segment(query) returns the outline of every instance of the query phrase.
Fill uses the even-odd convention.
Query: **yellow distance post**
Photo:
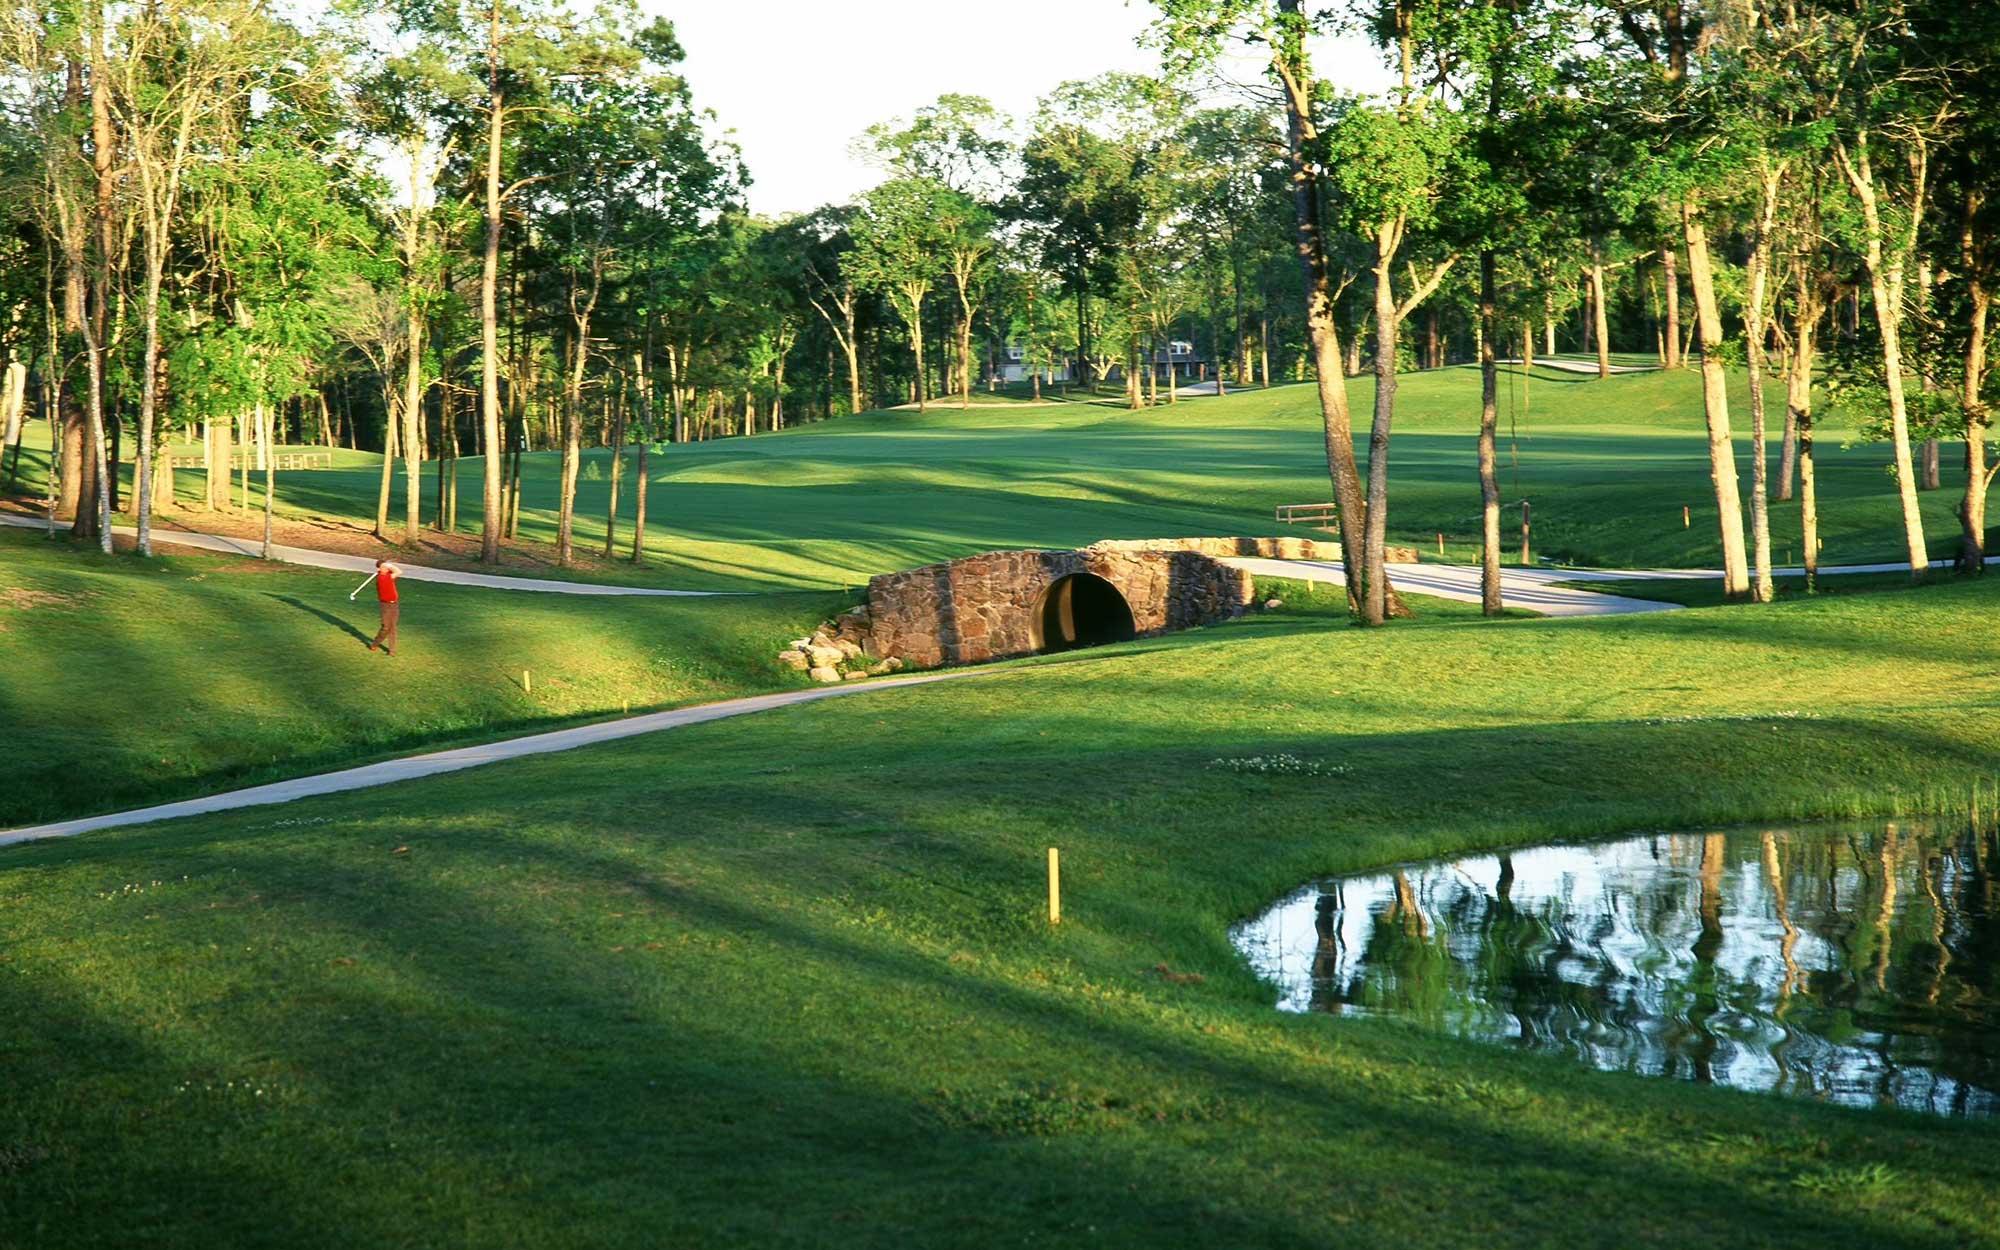
[[[1059,849],[1051,846],[1048,850],[1048,898],[1049,920],[1052,925],[1060,923],[1061,916]]]

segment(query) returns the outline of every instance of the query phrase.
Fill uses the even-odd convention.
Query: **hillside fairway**
[[[761,595],[696,601],[536,595],[405,582],[402,644],[395,658],[367,651],[378,622],[372,588],[350,603],[358,577],[243,559],[166,553],[148,562],[80,550],[37,533],[0,528],[0,724],[8,727],[0,765],[0,828],[165,800],[560,724],[804,684],[770,660],[777,647],[842,603],[827,593]]]
[[[842,588],[877,574],[996,548],[1080,546],[1103,538],[1274,534],[1273,505],[1329,499],[1320,418],[1311,386],[1244,391],[1136,412],[1090,403],[883,411],[764,435],[661,448],[650,460],[648,562],[598,561],[609,489],[609,452],[586,452],[579,485],[577,531],[584,577],[703,589]],[[1502,372],[1500,469],[1509,549],[1518,544],[1518,500],[1532,501],[1535,551],[1566,563],[1622,567],[1709,567],[1721,562],[1697,374],[1690,370],[1595,377],[1540,368]],[[1479,494],[1474,465],[1479,372],[1457,367],[1403,376],[1391,460],[1391,539],[1434,555],[1442,533],[1447,562],[1477,563]],[[1833,419],[1818,434],[1823,562],[1834,565],[1901,558],[1900,519],[1884,445],[1841,446],[1845,433]],[[282,542],[370,551],[380,458],[337,451],[334,469],[279,474]],[[515,570],[549,577],[545,545],[554,540],[557,455],[539,452],[524,458],[524,504]],[[1921,496],[1934,557],[1953,554],[1962,461],[1948,449],[1941,489]],[[476,552],[481,460],[459,460],[460,532],[420,556],[443,564]],[[1774,561],[1802,559],[1798,503],[1772,503]],[[172,519],[188,528],[261,530],[261,518],[186,509]],[[1735,374],[1740,475],[1748,498],[1747,392]],[[35,426],[28,456],[31,489],[39,491],[47,431]],[[620,543],[629,539],[634,455],[627,452]],[[183,504],[199,493],[202,474],[184,469],[176,476]],[[1348,384],[1358,412],[1371,403],[1372,378]],[[261,509],[261,475],[252,474],[250,504]],[[425,466],[425,500],[434,498],[435,466]],[[1769,448],[1776,496],[1777,430]]]
[[[1992,633],[2000,581],[1588,622],[1475,622],[1446,608],[1395,630],[1347,631],[1335,597],[1222,627],[1050,659],[990,677],[802,708],[366,793],[0,852],[0,1213],[6,1241],[41,1247],[347,1245],[658,1246],[1230,1245],[1959,1247],[2000,1245],[2000,1124],[1859,1111],[1616,1074],[1374,1020],[1282,1017],[1227,943],[1226,926],[1313,876],[1432,856],[1632,830],[1869,814],[1991,811],[2000,759]],[[1065,922],[1045,924],[1042,863],[1052,844],[1065,856]],[[1283,752],[1322,769],[1263,774],[1231,764]]]

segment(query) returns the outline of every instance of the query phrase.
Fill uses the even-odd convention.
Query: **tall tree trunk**
[[[1788,405],[1783,427],[1780,455],[1779,474],[1776,497],[1781,503],[1793,499],[1797,472],[1798,446],[1798,432],[1793,413]],[[1789,374],[1789,363],[1785,366]]]
[[[1919,489],[1928,491],[1940,489],[1940,440],[1934,436],[1922,441],[1919,451]],[[1932,268],[1928,260],[1920,258],[1918,266],[1918,314],[1921,322],[1928,323],[1931,309],[1933,280]],[[1920,386],[1923,393],[1932,394],[1938,390],[1936,378],[1927,355],[1920,360]]]
[[[916,396],[920,415],[927,414],[928,380],[926,371],[924,343],[920,301],[913,301],[914,310],[908,321],[915,357],[915,376]]]
[[[0,427],[4,427],[4,433],[0,433],[0,455],[12,455],[12,469],[0,478],[10,488],[18,475],[18,457],[23,435],[23,419],[27,374],[25,364],[18,360],[10,360],[4,370],[4,398],[0,398]]]
[[[1662,337],[1664,349],[1662,364],[1666,369],[1678,369],[1684,366],[1681,351],[1680,291],[1678,269],[1678,247],[1671,239],[1662,245],[1659,253],[1663,272],[1662,279],[1665,313]]]
[[[106,453],[103,435],[104,422],[103,405],[104,380],[103,359],[95,334],[88,334],[86,348],[89,388],[85,495],[80,499],[72,533],[79,537],[96,539],[101,551],[108,555],[112,548]]]
[[[1351,611],[1360,608],[1358,572],[1365,567],[1365,502],[1354,450],[1351,417],[1343,370],[1335,307],[1339,293],[1334,289],[1321,224],[1321,181],[1314,154],[1319,142],[1312,102],[1315,91],[1303,38],[1273,48],[1273,66],[1285,91],[1288,176],[1294,210],[1294,250],[1301,271],[1309,346],[1312,354],[1329,473],[1337,507],[1347,595]],[[1260,310],[1264,386],[1269,386],[1268,312]],[[1280,0],[1281,11],[1295,19],[1301,17],[1301,0]]]
[[[154,507],[154,469],[159,367],[159,307],[164,265],[163,242],[152,239],[153,225],[149,221],[145,263],[145,285],[143,311],[144,340],[141,361],[142,379],[135,472],[136,514],[136,552],[141,556],[151,556],[151,532]],[[168,487],[164,503],[171,509],[173,501],[171,487],[171,457],[165,456]]]
[[[1774,598],[1768,501],[1768,460],[1766,450],[1766,403],[1764,391],[1765,304],[1783,166],[1766,164],[1760,171],[1761,205],[1747,265],[1748,287],[1744,310],[1747,346],[1747,368],[1752,428],[1752,551],[1754,568],[1753,599],[1764,604]]]
[[[233,428],[231,420],[225,418],[208,422],[211,434],[211,457],[207,485],[210,509],[227,512],[230,508],[230,480],[234,458],[232,442]]]
[[[374,533],[379,540],[388,541],[388,523],[397,446],[398,402],[391,385],[385,381],[384,390],[385,414],[384,441]]]
[[[421,434],[423,391],[422,366],[423,315],[413,299],[406,311],[406,366],[402,414],[403,428],[401,437],[405,476],[405,510],[404,543],[414,547],[420,542]]]
[[[1691,191],[1682,203],[1682,217],[1702,348],[1703,401],[1708,434],[1711,475],[1718,506],[1724,570],[1724,595],[1734,598],[1749,592],[1749,582],[1739,487],[1729,420],[1726,367],[1721,351],[1724,339],[1701,204],[1696,194]]]
[[[627,413],[621,384],[619,401],[613,416],[610,443],[612,453],[609,477],[609,496],[603,556],[608,561],[615,553],[622,458],[627,422]]]
[[[960,316],[958,326],[958,344],[959,386],[962,410],[969,409],[972,377],[971,358],[971,330],[974,310],[966,292],[965,285],[961,280],[959,287]]]
[[[1844,144],[1836,152],[1862,209],[1865,232],[1864,260],[1875,304],[1891,419],[1891,437],[1911,581],[1921,581],[1928,572],[1928,552],[1923,529],[1910,439],[1904,382],[1901,336],[1901,303],[1906,260],[1912,251],[1924,192],[1921,176],[1912,194],[1912,210],[1909,226],[1911,245],[1900,246],[1893,257],[1885,254],[1884,235],[1869,149],[1869,136],[1865,128],[1856,137],[1854,154],[1850,157]]]
[[[116,247],[114,208],[117,181],[116,140],[109,108],[110,75],[104,52],[105,16],[101,1],[92,4],[91,52],[92,163],[96,178],[93,218],[98,243],[90,266],[91,302],[85,325],[89,390],[87,402],[89,514],[80,505],[73,532],[79,537],[95,537],[102,552],[109,554],[112,549],[110,522],[111,469],[107,466],[105,443],[108,417],[105,400],[108,313],[111,297],[111,268]]]
[[[1802,548],[1807,593],[1816,591],[1819,543],[1813,437],[1812,378],[1818,325],[1823,312],[1823,291],[1808,275],[1803,257],[1795,263],[1793,338],[1787,381],[1788,420],[1797,431]]]
[[[1593,239],[1591,245],[1590,290],[1594,324],[1594,334],[1598,376],[1601,380],[1608,379],[1611,375],[1609,344],[1608,311],[1606,306],[1602,240]]]
[[[500,75],[500,0],[491,0],[487,52],[488,88],[488,147],[485,172],[486,230],[480,297],[482,360],[482,425],[488,450],[499,447],[499,412],[497,299],[498,261],[502,224],[501,163],[504,114]],[[481,561],[488,564],[499,564],[502,523],[499,507],[500,463],[497,454],[484,456]]]
[[[560,474],[558,536],[558,562],[565,568],[573,563],[573,531],[576,484],[580,459],[581,418],[578,410],[581,402],[581,388],[586,356],[588,321],[586,317],[579,321],[577,337],[571,347],[573,355],[571,371],[565,391],[562,438],[563,442]]]
[[[850,400],[850,416],[863,412],[861,371],[859,362],[855,320],[855,300],[850,288],[844,308],[846,331],[841,344],[846,363]]]
[[[1987,340],[1991,297],[1976,245],[1978,221],[1983,205],[1982,193],[1968,192],[1960,236],[1961,265],[1965,279],[1969,311],[1960,400],[1966,419],[1964,456],[1966,480],[1959,511],[1962,528],[1958,567],[1961,572],[1982,575],[1985,565],[1984,537],[1987,494],[1996,469],[1986,464],[1986,430],[1990,420],[1981,394],[1987,369]]]
[[[1375,227],[1376,264],[1374,297],[1376,328],[1375,392],[1369,446],[1363,576],[1361,595],[1361,623],[1368,625],[1381,625],[1387,618],[1387,600],[1384,592],[1389,434],[1398,382],[1396,371],[1400,322],[1393,286],[1393,264],[1399,245],[1399,225],[1384,222]]]
[[[630,558],[635,565],[644,561],[647,502],[649,490],[648,456],[655,429],[652,365],[649,358],[651,350],[651,324],[648,320],[643,349],[633,355],[639,385],[642,419],[635,470],[634,495],[635,514]]]
[[[1079,269],[1076,280],[1077,367],[1079,385],[1090,391],[1095,387],[1091,372],[1087,311],[1088,290],[1087,284]]]
[[[261,558],[267,560],[274,559],[273,524],[275,500],[275,450],[273,446],[274,413],[260,398],[255,407],[255,414],[260,430],[260,441],[265,449],[263,460],[264,486],[263,529]]]
[[[687,442],[687,433],[683,389],[681,383],[680,355],[675,344],[670,342],[667,346],[669,374],[668,396],[670,409],[669,418],[671,427],[674,432],[672,441],[678,444]],[[858,400],[858,384],[855,393]]]
[[[1481,412],[1477,443],[1477,461],[1482,500],[1482,612],[1489,616],[1499,615],[1504,609],[1501,581],[1500,523],[1500,499],[1496,467],[1497,414],[1497,378],[1496,341],[1499,331],[1497,308],[1495,253],[1489,248],[1480,254],[1479,314],[1481,329],[1480,357],[1481,371]]]

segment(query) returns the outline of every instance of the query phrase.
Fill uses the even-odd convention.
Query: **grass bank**
[[[1619,831],[1959,807],[2000,775],[1993,583],[1597,621],[1452,621],[1363,633],[1309,609],[1034,663],[961,682],[829,703],[354,795],[17,848],[0,855],[0,1229],[24,1246],[280,1246],[338,1237],[346,1245],[1241,1245],[1957,1247],[2000,1244],[2000,1125],[1865,1112],[1616,1074],[1370,1020],[1281,1017],[1227,944],[1226,925],[1309,877],[1420,857]],[[1316,774],[1246,774],[1217,762],[1282,752],[1324,765]],[[1064,849],[1065,923],[1042,921],[1043,855]]]
[[[689,600],[544,595],[405,582],[402,645],[394,659],[366,650],[377,624],[372,588],[350,603],[356,576],[239,559],[167,553],[149,562],[79,550],[32,532],[0,528],[0,725],[7,726],[0,771],[0,827],[111,810],[578,721],[800,684],[770,661],[778,645],[837,606],[834,594],[800,593]]]

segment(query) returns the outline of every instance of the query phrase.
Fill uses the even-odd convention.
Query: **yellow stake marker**
[[[532,693],[531,675],[528,669],[523,669],[523,681],[524,693]]]
[[[1690,528],[1690,513],[1688,505],[1683,507],[1683,518],[1684,528]]]
[[[1059,850],[1051,846],[1048,850],[1048,890],[1049,920],[1051,924],[1060,924],[1061,917]]]

